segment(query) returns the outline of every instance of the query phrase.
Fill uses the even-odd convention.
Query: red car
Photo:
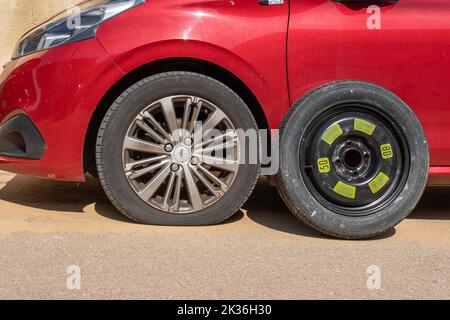
[[[447,87],[450,81],[450,4],[445,0],[353,1],[341,0],[91,0],[60,14],[26,34],[18,43],[11,61],[5,67],[0,79],[0,169],[51,179],[83,182],[87,171],[98,176],[108,197],[123,214],[141,223],[172,225],[201,225],[217,223],[234,214],[251,193],[260,171],[260,162],[240,161],[252,146],[237,131],[280,130],[279,152],[275,147],[272,156],[279,154],[278,189],[291,210],[303,221],[326,234],[349,239],[375,236],[393,227],[410,213],[420,198],[426,184],[450,184],[450,94]]]

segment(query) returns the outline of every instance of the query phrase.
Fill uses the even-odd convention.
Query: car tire
[[[119,96],[107,112],[98,131],[96,150],[96,160],[99,177],[106,194],[118,210],[126,216],[139,223],[161,225],[208,225],[222,222],[239,210],[251,193],[256,183],[260,168],[258,163],[236,162],[236,143],[242,143],[235,135],[231,140],[219,140],[202,147],[201,154],[197,156],[200,144],[198,137],[192,130],[196,123],[204,124],[205,131],[201,135],[212,131],[206,127],[210,126],[219,132],[229,132],[234,135],[235,130],[257,130],[257,124],[249,109],[240,97],[228,87],[212,78],[192,72],[168,72],[151,76],[136,83]],[[205,150],[209,148],[211,154],[215,157],[220,153],[214,148],[222,142],[230,144],[223,155],[230,156],[229,162],[206,162]],[[222,138],[218,135],[209,137],[207,141]]]
[[[329,236],[347,239],[358,239],[374,237],[388,231],[409,215],[420,199],[426,185],[429,168],[428,144],[423,130],[413,111],[396,95],[378,86],[369,83],[357,81],[339,81],[322,86],[308,94],[295,104],[287,114],[280,128],[281,133],[280,154],[280,170],[277,178],[279,191],[286,204],[297,217],[308,225]]]

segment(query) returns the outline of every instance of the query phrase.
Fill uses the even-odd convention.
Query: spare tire
[[[278,189],[283,199],[294,214],[307,224],[327,235],[348,239],[356,239],[372,237],[386,232],[407,217],[420,199],[426,184],[429,168],[429,155],[427,141],[423,130],[413,111],[396,95],[378,86],[369,83],[357,81],[340,81],[323,86],[311,92],[295,104],[286,116],[280,128],[281,139],[280,148],[280,170],[278,176]]]

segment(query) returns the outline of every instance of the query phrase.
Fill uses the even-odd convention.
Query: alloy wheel
[[[234,126],[229,118],[221,109],[210,102],[199,97],[178,95],[166,97],[154,102],[135,117],[130,126],[123,142],[123,167],[125,176],[135,192],[141,199],[158,210],[172,214],[187,214],[200,211],[210,206],[222,198],[234,181],[239,169],[239,143]]]

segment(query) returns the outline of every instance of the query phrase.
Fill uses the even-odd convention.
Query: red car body
[[[166,69],[186,69],[220,76],[229,85],[244,95],[260,126],[276,129],[289,108],[307,92],[324,83],[347,79],[368,81],[390,90],[406,102],[414,111],[424,127],[429,142],[431,161],[430,184],[450,184],[450,95],[447,89],[450,79],[450,2],[443,0],[406,0],[380,5],[382,29],[377,30],[367,29],[367,20],[371,14],[365,5],[339,3],[328,0],[286,0],[281,5],[262,5],[256,0],[218,0],[212,1],[184,0],[148,0],[143,4],[115,17],[99,26],[95,38],[60,46],[19,58],[8,63],[0,78],[0,118],[2,124],[17,114],[27,114],[45,140],[45,153],[40,160],[19,159],[8,157],[0,157],[0,168],[7,171],[60,180],[83,181],[85,171],[92,159],[91,145],[105,105],[112,102],[121,92],[141,77]]]

